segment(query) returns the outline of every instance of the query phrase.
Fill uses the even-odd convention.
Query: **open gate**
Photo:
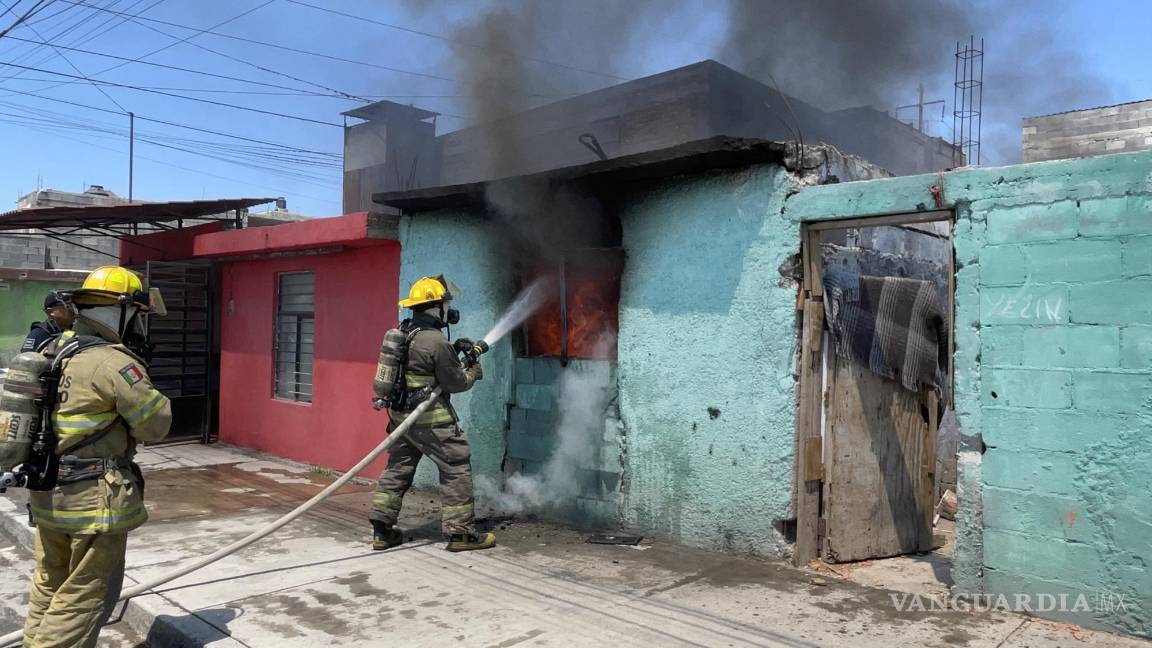
[[[214,320],[212,286],[213,268],[210,263],[148,261],[144,272],[148,286],[160,289],[168,312],[164,317],[150,316],[147,322],[150,340],[155,345],[149,371],[154,386],[172,401],[173,423],[168,440],[185,440],[196,437],[202,443],[214,443],[216,434],[213,422],[213,324]]]

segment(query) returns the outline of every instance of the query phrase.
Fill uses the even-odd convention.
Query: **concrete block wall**
[[[1024,119],[1023,136],[1024,162],[1053,160],[1116,153],[1152,150],[1152,100],[1117,105]]]
[[[547,482],[552,474],[547,467],[564,441],[560,435],[584,432],[562,427],[562,403],[558,402],[562,372],[607,372],[608,376],[603,382],[613,393],[608,396],[609,406],[598,439],[568,439],[568,449],[561,461],[574,462],[572,483],[563,484],[545,484],[545,488],[562,489],[570,505],[559,507],[554,513],[566,520],[589,527],[614,528],[618,526],[618,497],[622,470],[618,413],[615,407],[615,366],[605,361],[571,360],[566,367],[556,358],[519,358],[514,362],[515,404],[510,408],[505,473],[540,477]],[[583,444],[587,447],[576,448],[572,444]]]
[[[947,207],[955,209],[956,302],[955,401],[963,443],[959,472],[960,508],[952,570],[957,586],[966,593],[1071,595],[1065,610],[1040,613],[1081,624],[1152,637],[1152,499],[1152,325],[1152,152],[983,169],[806,189],[789,201],[788,215],[796,221],[915,211],[930,203],[931,187],[942,185]]]
[[[119,240],[109,237],[71,235],[67,240],[108,253],[104,254],[82,248],[65,241],[53,239],[43,236],[15,236],[0,234],[0,267],[28,269],[66,269],[89,270],[115,261],[119,250]]]
[[[978,251],[981,345],[995,352],[982,359],[980,392],[983,439],[988,448],[983,461],[984,565],[988,591],[1086,593],[1092,611],[1063,615],[1076,622],[1085,614],[1132,631],[1152,632],[1147,614],[1152,600],[1152,580],[1145,562],[1152,557],[1152,508],[1146,498],[1151,478],[1152,361],[1139,351],[1152,330],[1152,274],[1147,266],[1152,238],[1152,208],[1144,187],[1127,185],[1119,178],[1098,197],[1050,196],[1043,202],[1003,205],[982,201],[973,204],[972,218],[985,221],[986,244]],[[1104,608],[1121,600],[1131,609],[1127,612]]]

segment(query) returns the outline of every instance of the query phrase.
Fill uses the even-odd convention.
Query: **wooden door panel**
[[[826,534],[822,554],[828,562],[844,562],[931,550],[931,473],[935,458],[934,440],[921,395],[906,390],[897,382],[881,377],[852,361],[829,354],[829,397],[827,401],[824,512]]]

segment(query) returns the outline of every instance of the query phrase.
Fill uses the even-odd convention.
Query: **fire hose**
[[[419,404],[391,434],[362,459],[334,482],[297,508],[264,527],[239,540],[172,572],[142,583],[122,592],[117,602],[122,602],[191,573],[230,555],[262,539],[302,516],[351,480],[405,435],[412,425],[442,395],[442,388],[437,386],[425,400]],[[17,646],[22,643],[23,631],[16,631],[0,637],[0,646]]]

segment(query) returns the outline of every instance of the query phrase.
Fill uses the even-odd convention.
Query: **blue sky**
[[[441,133],[468,124],[469,102],[459,96],[460,59],[446,40],[328,13],[285,0],[46,0],[42,12],[0,40],[0,211],[12,206],[16,197],[40,185],[74,191],[96,183],[127,195],[127,110],[138,114],[134,195],[139,199],[162,200],[249,196],[285,196],[292,210],[318,216],[340,213],[341,112],[362,104],[340,93],[370,99],[385,97],[439,111]],[[977,35],[986,38],[985,164],[1011,162],[1019,150],[1019,120],[1025,116],[1152,97],[1152,75],[1145,46],[1152,2],[978,3],[969,10]],[[722,2],[664,2],[604,56],[606,48],[569,24],[546,25],[537,38],[560,47],[541,47],[541,57],[595,73],[532,62],[568,91],[589,90],[612,82],[610,75],[636,77],[721,55],[727,19]],[[439,3],[431,10],[418,0],[306,0],[311,4],[447,38],[494,2]],[[952,49],[964,33],[950,33],[956,25],[939,25],[939,49],[922,53],[936,72],[889,89],[878,100],[887,108],[914,101],[917,83],[925,83],[927,99],[952,99]],[[0,31],[41,0],[0,0]],[[257,140],[253,142],[146,121],[155,119]],[[286,51],[286,46],[359,62],[349,63]],[[171,94],[249,107],[245,110],[195,102]],[[142,60],[103,72],[123,62],[99,54]],[[931,127],[947,137],[950,118]],[[143,63],[189,68],[206,74],[194,74]],[[111,83],[100,90],[78,76]],[[73,50],[54,50],[36,43],[47,41]],[[263,85],[213,77],[209,74],[237,77]],[[289,119],[255,111],[289,114],[302,119]],[[139,16],[128,21],[109,11]],[[210,28],[231,38],[196,31]],[[149,87],[151,93],[121,86]]]

